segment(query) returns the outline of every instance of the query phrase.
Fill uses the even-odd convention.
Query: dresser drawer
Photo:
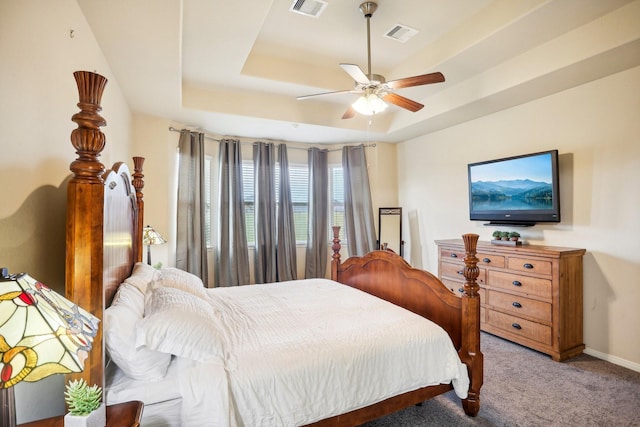
[[[512,270],[533,273],[544,275],[551,275],[552,269],[552,262],[543,260],[524,258],[513,257],[509,257],[508,264],[508,268]]]
[[[443,284],[453,292],[457,294],[458,296],[461,292],[460,290],[462,287],[463,283],[458,281],[454,281],[443,277],[441,280]]]
[[[462,296],[463,290],[463,282],[459,282],[443,279],[442,282],[452,291],[458,296]],[[481,303],[484,304],[486,296],[485,295],[485,289],[481,287],[478,291],[481,299]]]
[[[476,257],[478,258],[478,266],[489,266],[495,268],[505,268],[505,257],[500,255],[484,253],[477,253]]]
[[[463,265],[455,263],[447,262],[442,262],[441,267],[440,276],[444,278],[448,278],[457,279],[464,281],[463,270]]]
[[[475,255],[478,260],[478,266],[489,266],[497,268],[505,268],[505,257],[500,255],[479,252]],[[457,251],[456,250],[442,249],[441,256],[442,261],[453,262],[459,263],[460,265],[464,265],[465,252]]]
[[[452,263],[446,262],[442,262],[440,265],[441,270],[439,275],[444,279],[449,279],[454,280],[459,279],[462,285],[465,279],[463,273],[464,266],[459,264]],[[479,285],[484,285],[486,278],[486,270],[482,268],[479,268],[479,274],[476,280]]]
[[[453,261],[459,262],[463,264],[464,262],[465,253],[463,250],[459,250],[444,248],[441,249],[441,254],[440,256],[442,261],[448,260]]]
[[[516,295],[490,290],[487,293],[487,300],[483,300],[494,309],[511,313],[518,316],[526,316],[550,324],[552,320],[551,304]]]
[[[485,314],[485,318],[487,323],[510,333],[539,342],[546,345],[552,345],[551,334],[552,336],[551,327],[534,322],[519,318],[515,316],[502,313],[496,311],[488,310]]]
[[[499,271],[488,271],[490,287],[493,287],[503,289],[513,292],[517,292],[525,296],[535,296],[550,300],[552,296],[552,284],[551,280],[532,277],[515,274]]]

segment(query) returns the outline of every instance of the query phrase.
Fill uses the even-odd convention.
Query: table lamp
[[[99,319],[25,273],[9,275],[6,268],[1,268],[0,273],[0,404],[2,412],[0,425],[14,427],[16,423],[15,398],[13,386],[22,381],[36,382],[53,374],[65,374],[73,372],[81,372],[97,331]]]
[[[151,266],[151,254],[150,249],[151,245],[162,244],[166,243],[166,240],[155,230],[151,226],[147,225],[143,230],[143,240],[142,238],[143,245],[147,245],[147,264]]]

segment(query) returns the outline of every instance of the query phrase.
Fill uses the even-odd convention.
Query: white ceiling
[[[514,106],[640,65],[640,0],[378,0],[378,9],[371,19],[372,73],[381,74],[389,80],[439,71],[445,75],[446,82],[413,88],[398,89],[398,93],[426,105],[415,114],[393,106],[371,119],[360,116],[342,121],[342,114],[357,95],[351,94],[334,95],[299,101],[295,96],[353,88],[353,81],[339,66],[339,62],[355,63],[367,72],[366,21],[358,7],[362,0],[331,0],[318,19],[290,12],[291,0],[77,0],[132,110],[173,120],[213,134],[318,143],[377,141],[398,142]],[[403,44],[382,35],[398,23],[420,30],[416,36]]]

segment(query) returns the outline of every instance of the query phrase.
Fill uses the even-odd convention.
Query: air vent
[[[397,24],[385,33],[385,37],[391,38],[392,39],[403,43],[410,39],[418,33],[418,30],[411,28],[401,24]]]
[[[289,11],[301,14],[307,16],[315,17],[319,17],[322,12],[328,4],[326,1],[318,0],[293,0],[293,1],[289,9]]]

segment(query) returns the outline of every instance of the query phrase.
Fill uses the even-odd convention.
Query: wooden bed
[[[67,297],[103,320],[105,307],[109,305],[119,285],[131,274],[134,264],[142,260],[142,235],[144,204],[142,191],[144,184],[142,170],[144,159],[138,156],[133,158],[134,170],[132,174],[125,163],[117,163],[109,171],[98,161],[105,144],[105,137],[99,128],[107,123],[100,115],[100,102],[107,80],[98,74],[81,71],[74,74],[78,87],[80,111],[71,118],[79,126],[71,133],[71,140],[78,157],[70,166],[73,176],[68,185],[66,267],[66,292]],[[483,380],[483,358],[480,348],[480,303],[476,279],[479,273],[475,252],[478,235],[468,234],[463,236],[466,249],[464,275],[466,279],[463,295],[459,298],[428,272],[411,268],[402,258],[389,251],[375,251],[363,257],[353,257],[341,262],[337,227],[334,234],[331,268],[332,279],[362,290],[406,308],[441,325],[449,334],[462,361],[468,368],[470,383],[468,398],[461,401],[467,415],[476,416],[480,406],[479,395]],[[452,390],[450,383],[423,388],[392,397],[376,404],[317,422],[313,426],[355,426],[418,403]],[[105,350],[101,327],[82,374],[75,374],[74,378],[83,377],[91,384],[104,384]]]

